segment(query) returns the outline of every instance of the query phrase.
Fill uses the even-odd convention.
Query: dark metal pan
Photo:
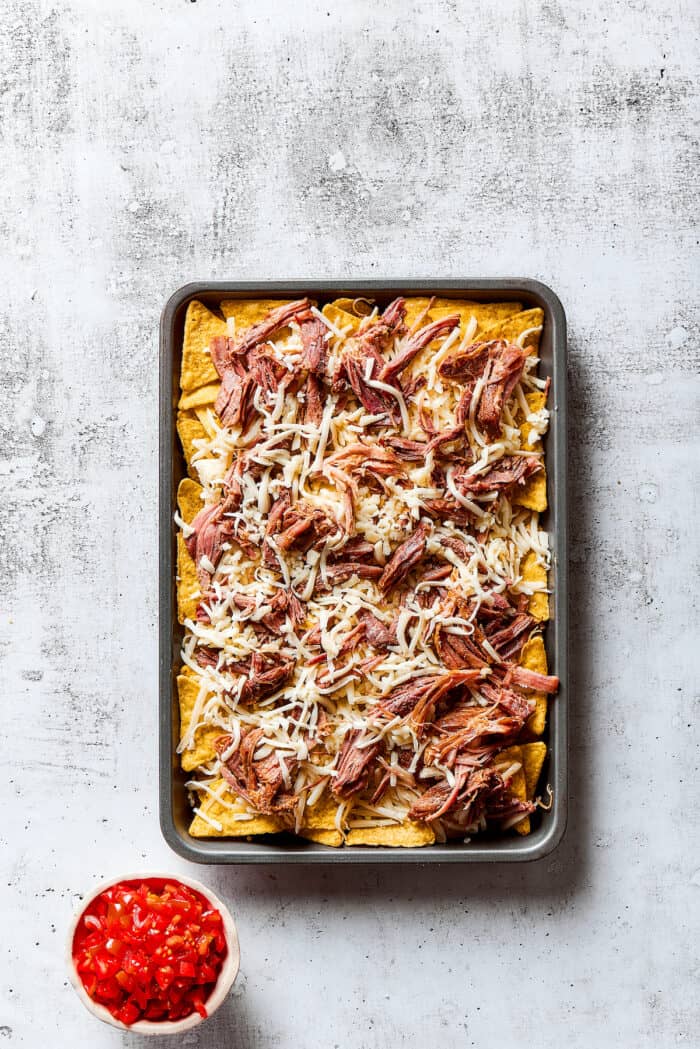
[[[554,849],[563,836],[567,818],[567,711],[568,697],[567,638],[567,408],[566,319],[560,300],[546,285],[527,279],[494,280],[398,281],[323,281],[190,283],[174,293],[165,305],[160,324],[159,603],[159,720],[160,728],[159,771],[160,823],[166,841],[179,855],[198,863],[282,863],[513,862],[539,859]],[[560,677],[561,689],[550,706],[545,740],[549,750],[542,781],[550,784],[554,795],[551,809],[533,815],[533,830],[528,837],[488,835],[468,842],[413,848],[355,846],[333,849],[282,834],[262,840],[223,839],[194,839],[187,834],[191,813],[176,750],[179,725],[175,677],[178,669],[182,632],[176,616],[175,573],[176,530],[173,520],[177,485],[186,472],[175,426],[184,320],[188,304],[195,298],[215,309],[224,298],[290,298],[309,296],[322,302],[343,296],[371,298],[383,306],[398,294],[467,298],[482,302],[516,300],[528,307],[540,306],[544,312],[544,326],[540,343],[541,375],[551,377],[551,426],[544,442],[548,474],[549,510],[542,516],[542,526],[549,532],[552,554],[550,620],[544,635],[551,671]]]

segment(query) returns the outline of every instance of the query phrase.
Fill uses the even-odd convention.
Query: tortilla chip
[[[542,309],[534,308],[515,314],[508,318],[497,323],[481,332],[479,337],[484,341],[489,341],[497,339],[504,339],[509,342],[515,342],[525,331],[542,326],[544,317]],[[534,331],[526,340],[525,344],[534,354],[538,352],[540,333]]]
[[[204,725],[196,729],[194,736],[194,745],[181,753],[180,757],[182,768],[186,771],[190,771],[196,768],[201,764],[211,761],[215,756],[214,741],[222,735],[222,728],[212,725]],[[180,738],[182,739],[189,728],[194,708],[198,697],[200,685],[196,677],[187,669],[177,677],[180,714]]]
[[[546,569],[537,562],[534,551],[530,551],[523,560],[520,567],[523,580],[527,582],[541,582],[546,586],[548,581]],[[536,592],[530,598],[528,608],[530,614],[538,621],[545,621],[549,619],[549,595],[545,592]]]
[[[523,766],[526,782],[527,800],[533,800],[547,751],[546,743],[541,742],[522,744]]]
[[[225,805],[208,795],[202,795],[201,812],[221,825],[221,829],[211,825],[201,816],[196,814],[188,830],[192,837],[246,837],[254,835],[277,833],[285,828],[276,817],[257,815],[245,820],[235,819],[235,815],[247,813],[247,807],[241,799],[237,799],[226,784]],[[218,792],[224,781],[220,780],[211,784],[211,789]]]
[[[395,847],[420,847],[435,843],[435,833],[428,824],[407,821],[403,824],[392,826],[383,826],[351,829],[346,837],[346,845],[390,846]]]
[[[178,622],[182,624],[187,619],[195,620],[197,606],[201,598],[201,592],[194,562],[186,547],[182,534],[177,535],[177,576],[176,580],[177,596],[177,606]]]
[[[328,831],[337,830],[335,820],[338,808],[338,803],[334,800],[330,794],[324,794],[314,806],[305,808],[303,816],[303,828],[307,830],[326,830]]]
[[[360,325],[362,318],[348,312],[338,306],[338,302],[349,300],[338,300],[335,302],[326,304],[321,311],[335,327],[342,331],[350,328],[350,333],[356,332]]]
[[[529,436],[532,430],[531,424],[523,417],[521,412],[518,412],[519,424],[521,436],[521,448],[526,451],[532,449],[541,450],[541,441],[538,435],[531,445],[529,441]],[[546,394],[542,391],[535,391],[524,395],[528,404],[530,413],[536,413],[546,406]]]
[[[547,510],[547,490],[546,469],[544,468],[532,477],[520,488],[512,501],[516,504],[540,512]],[[539,436],[531,446],[528,439],[532,429],[531,425],[521,417],[520,425],[521,437],[521,447],[525,450],[533,449],[540,451],[542,446]],[[531,412],[535,413],[546,406],[546,394],[541,391],[527,393],[526,398]]]
[[[303,828],[299,831],[298,836],[323,845],[337,848],[341,846],[343,842],[343,836],[338,830],[315,830]]]
[[[197,577],[195,564],[188,551],[181,533],[177,534],[177,592],[178,620],[181,624],[188,618],[193,619],[201,596],[200,586]],[[185,478],[178,485],[177,500],[180,516],[189,525],[203,505],[201,498],[202,487],[191,479]]]
[[[358,296],[354,298],[345,297],[339,298],[328,304],[333,306],[357,319],[362,319],[371,312],[375,304],[374,299]],[[358,303],[358,309],[354,308],[356,303]]]
[[[406,311],[404,323],[409,330],[419,317],[426,309],[430,300],[428,297],[420,296],[414,296],[406,298]],[[426,314],[423,322],[428,323],[430,317]]]
[[[522,649],[519,662],[522,666],[542,674],[547,675],[547,659],[543,640],[541,635],[537,634],[528,640]],[[528,728],[534,735],[541,735],[544,730],[546,721],[548,699],[546,694],[541,692],[528,693],[535,701],[535,709],[526,722]]]
[[[178,403],[178,408],[182,411],[203,406],[213,406],[217,398],[221,383],[217,382],[201,387],[194,391],[187,393],[183,393]]]
[[[547,509],[548,504],[547,497],[547,479],[546,468],[544,467],[526,481],[524,485],[518,488],[518,492],[513,499],[513,503],[540,513]]]
[[[544,390],[529,391],[525,396],[525,398],[532,413],[537,412],[546,406],[547,396]]]
[[[507,790],[520,801],[527,801],[527,789],[524,768],[522,767],[512,776]],[[496,758],[497,764],[519,762],[523,767],[523,756],[522,749],[518,744],[507,748],[500,752]],[[528,815],[513,827],[521,836],[530,833],[530,819]]]
[[[242,299],[238,300],[225,300],[221,302],[220,309],[226,319],[233,318],[235,322],[235,334],[263,320],[270,311],[292,300],[286,299],[282,300],[276,299]]]
[[[193,477],[198,477],[196,466],[192,461],[197,449],[194,443],[198,439],[208,440],[207,431],[197,416],[194,410],[177,411],[177,431],[182,445],[183,451],[189,474]]]
[[[226,322],[220,317],[213,313],[199,301],[193,300],[188,306],[185,323],[181,368],[181,389],[185,392],[219,381],[219,376],[208,352],[209,344],[214,337],[227,334]]]
[[[201,497],[203,489],[201,485],[192,479],[185,478],[180,481],[177,491],[177,502],[180,515],[187,524],[190,524],[202,508],[204,504]]]
[[[430,310],[430,320],[437,320],[455,313],[460,315],[463,333],[465,332],[473,316],[478,324],[473,337],[474,341],[481,340],[483,334],[495,325],[503,323],[510,317],[518,314],[522,309],[522,304],[515,302],[491,303],[487,304],[460,299],[449,299],[437,298]]]

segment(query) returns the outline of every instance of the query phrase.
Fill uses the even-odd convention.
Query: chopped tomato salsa
[[[176,881],[149,879],[141,882],[120,882],[101,893],[87,908],[80,919],[73,940],[73,959],[87,993],[96,1002],[106,1007],[115,1018],[129,1026],[139,1020],[172,1021],[183,1019],[196,1011],[203,1017],[207,1017],[206,1002],[214,988],[227,952],[222,915],[198,892]]]

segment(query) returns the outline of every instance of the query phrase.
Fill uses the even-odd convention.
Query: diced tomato
[[[195,1012],[206,1017],[206,1001],[214,987],[227,951],[221,915],[198,893],[179,883],[154,879],[140,883],[118,883],[104,892],[90,904],[78,925],[73,944],[74,963],[89,996],[104,1006],[127,1027],[142,1017],[152,1022],[185,1018]]]
[[[155,973],[155,979],[158,985],[162,989],[167,989],[173,981],[175,977],[175,969],[171,966],[162,966],[157,969]]]
[[[135,977],[121,970],[115,974],[115,979],[122,989],[128,993],[135,989],[136,983]]]
[[[96,990],[96,997],[106,1002],[112,1002],[121,1000],[121,990],[114,980],[98,980]]]
[[[95,955],[94,964],[98,977],[105,979],[114,973],[118,967],[118,963],[105,952]]]
[[[141,1015],[141,1011],[133,1001],[128,1001],[123,1005],[114,1013],[115,1017],[128,1026],[137,1021]]]

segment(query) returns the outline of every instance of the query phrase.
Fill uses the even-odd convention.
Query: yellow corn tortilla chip
[[[299,832],[299,836],[306,839],[323,845],[337,848],[341,846],[343,842],[343,836],[338,830],[317,830],[302,828]]]
[[[544,468],[526,482],[524,486],[519,489],[513,500],[514,503],[539,512],[546,510],[547,506],[547,492],[546,469]],[[532,428],[525,418],[520,422],[521,440],[521,447],[525,450],[531,449],[540,450],[542,445],[539,438],[530,446],[528,439]],[[546,396],[543,390],[527,393],[526,398],[531,412],[534,413],[546,406]]]
[[[220,309],[226,319],[233,318],[235,322],[235,334],[239,334],[243,330],[263,320],[270,311],[292,300],[286,299],[282,300],[274,299],[243,299],[239,300],[225,300],[221,302]]]
[[[177,502],[180,515],[187,524],[190,524],[194,518],[204,505],[201,497],[203,490],[202,486],[195,481],[188,478],[185,478],[179,482],[177,493]]]
[[[182,624],[187,618],[194,619],[201,593],[194,562],[187,549],[182,534],[178,532],[177,539],[177,591],[178,621]],[[203,505],[201,498],[202,487],[191,479],[185,478],[179,483],[177,495],[178,509],[183,520],[189,525]]]
[[[178,621],[182,624],[187,619],[195,619],[197,606],[201,598],[201,592],[194,562],[188,553],[182,534],[177,535],[177,599]]]
[[[513,498],[513,503],[534,511],[541,512],[547,509],[547,478],[546,469],[543,465],[543,468],[526,481],[524,485],[518,488],[517,494]]]
[[[335,302],[326,304],[321,311],[336,328],[343,331],[349,328],[350,330],[349,334],[357,331],[360,325],[362,318],[348,312],[339,307],[337,303],[344,300],[338,300]]]
[[[209,384],[191,392],[183,393],[178,403],[178,408],[182,411],[203,406],[213,406],[217,398],[220,387],[220,382]]]
[[[542,636],[538,634],[529,639],[523,647],[519,661],[522,666],[542,674],[547,674],[547,662],[546,653]],[[534,735],[541,735],[545,727],[548,701],[545,693],[540,692],[528,693],[534,699],[536,704],[535,709],[527,721],[527,727]]]
[[[544,390],[529,391],[525,396],[525,398],[532,413],[537,412],[546,406],[547,396]]]
[[[207,431],[193,410],[178,411],[177,418],[177,428],[189,474],[193,477],[197,477],[196,465],[192,462],[197,449],[194,442],[200,439],[208,440]]]
[[[214,742],[222,733],[222,728],[212,725],[203,725],[196,729],[194,736],[194,745],[181,753],[180,757],[182,768],[186,771],[190,771],[213,759],[215,755]],[[199,692],[200,685],[197,678],[187,669],[177,677],[180,714],[180,738],[182,739],[189,728]]]
[[[406,313],[404,323],[409,330],[425,311],[430,301],[429,297],[418,296],[406,298]],[[424,323],[428,323],[430,319],[434,319],[432,313],[424,315]]]
[[[525,775],[527,796],[527,800],[533,800],[547,751],[546,743],[541,742],[522,744],[523,766]]]
[[[541,447],[541,441],[538,436],[534,443],[530,445],[529,436],[532,430],[531,424],[518,412],[521,437],[521,447],[524,451],[532,448],[539,450]],[[542,391],[534,391],[526,394],[525,397],[529,408],[529,412],[534,414],[546,406],[546,394]]]
[[[523,579],[527,582],[540,582],[547,586],[547,573],[544,567],[537,562],[534,551],[530,551],[523,560],[520,567]],[[549,595],[544,592],[536,592],[530,597],[528,609],[530,614],[539,621],[549,620]]]
[[[358,828],[350,830],[346,837],[346,845],[386,846],[397,847],[418,847],[433,844],[435,840],[435,833],[428,824],[407,821],[401,825]]]
[[[304,830],[323,830],[330,831],[337,830],[335,823],[335,819],[338,808],[338,803],[334,800],[330,794],[324,794],[314,806],[305,808],[302,822]]]
[[[491,341],[497,339],[504,339],[510,342],[515,342],[525,332],[535,328],[541,328],[544,317],[543,311],[539,308],[534,308],[513,315],[482,331],[480,336],[483,341]],[[526,340],[525,345],[536,355],[539,345],[540,333],[534,331]]]
[[[523,801],[527,800],[527,789],[524,769],[522,766],[512,777],[508,788],[509,792],[519,800]],[[505,749],[497,755],[496,760],[499,765],[505,762],[518,762],[523,766],[523,756],[521,747],[517,745]],[[521,835],[527,835],[530,831],[530,820],[528,815],[515,825],[514,829]]]
[[[460,315],[463,334],[474,316],[477,326],[473,337],[473,341],[480,341],[484,333],[494,326],[503,323],[510,317],[519,313],[522,309],[522,304],[515,302],[491,303],[480,303],[467,300],[437,298],[430,310],[429,316],[431,320],[437,320],[455,313]]]
[[[357,319],[362,319],[366,314],[371,313],[374,305],[374,300],[359,296],[355,298],[341,297],[326,305],[331,305]],[[354,308],[357,302],[358,308]]]
[[[219,376],[208,352],[209,344],[214,337],[227,334],[226,322],[198,301],[194,299],[188,306],[185,323],[181,368],[181,389],[186,392],[219,381]]]
[[[283,824],[275,817],[259,815],[244,820],[234,818],[247,812],[246,804],[231,792],[223,779],[211,784],[211,789],[218,793],[222,783],[227,788],[224,795],[225,805],[209,795],[203,795],[200,810],[205,815],[219,824],[221,829],[213,826],[197,813],[193,819],[189,829],[190,835],[194,837],[245,837],[256,835],[277,833],[284,829]]]

